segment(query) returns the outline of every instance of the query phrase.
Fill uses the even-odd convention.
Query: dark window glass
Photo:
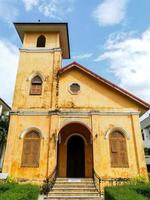
[[[40,35],[37,40],[37,47],[45,47],[46,41],[46,40],[45,36],[41,35]]]

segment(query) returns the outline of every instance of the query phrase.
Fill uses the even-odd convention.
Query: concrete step
[[[101,200],[101,198],[99,197],[83,196],[81,197],[71,196],[55,196],[51,197],[44,197],[45,200],[48,199],[59,200],[61,199],[66,200],[70,200],[68,199],[73,200]]]
[[[66,191],[70,192],[68,191],[75,192],[83,192],[81,191],[86,192],[86,191],[89,192],[97,192],[96,188],[95,187],[91,188],[74,188],[76,187],[66,188],[62,187],[61,189],[61,187],[59,188],[53,187],[52,191],[57,192],[62,192]]]
[[[52,191],[47,195],[50,196],[74,196],[78,197],[85,196],[92,196],[90,197],[94,196],[98,196],[97,197],[100,195],[96,192],[66,192],[68,191],[64,192],[56,192]]]
[[[71,199],[72,200],[88,199],[92,200],[92,199],[96,200],[100,200],[100,198],[99,194],[96,189],[94,184],[93,179],[89,178],[82,179],[76,178],[57,178],[54,185],[52,189],[49,193],[47,197],[44,198],[46,199],[61,200],[59,199],[67,200]]]
[[[70,180],[66,181],[56,180],[56,182],[54,183],[61,184],[69,184],[67,183],[72,184],[93,184],[93,180],[89,181],[68,181]]]
[[[92,184],[82,184],[84,183],[78,184],[73,183],[75,184],[70,183],[72,184],[68,183],[69,184],[55,183],[54,188],[56,187],[57,188],[63,187],[66,188],[74,188],[72,187],[81,188],[90,188],[94,187],[94,184],[90,183]]]
[[[93,181],[93,179],[91,178],[58,178],[55,180],[60,181],[64,181],[69,182],[67,181],[71,182],[75,181],[76,182],[87,182],[85,181],[89,182],[87,181]]]

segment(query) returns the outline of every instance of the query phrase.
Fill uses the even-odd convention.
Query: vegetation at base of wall
[[[53,186],[55,181],[54,180],[50,182],[49,183],[49,179],[47,179],[43,182],[45,183],[41,186],[40,193],[46,195],[47,195],[50,190],[51,190]]]
[[[27,184],[10,183],[6,183],[2,182],[4,183],[0,183],[0,200],[31,200],[29,199],[33,200],[37,200],[38,199],[39,191],[39,187],[35,185]]]
[[[138,175],[139,176],[136,176],[129,180],[131,181],[129,183],[133,185],[139,184],[146,183],[148,182],[147,177]]]
[[[150,173],[148,173],[148,178],[150,183]]]
[[[113,187],[106,187],[105,190],[105,200],[149,200],[150,198],[150,185],[149,183],[146,183],[142,184],[137,184],[131,185],[131,184]]]

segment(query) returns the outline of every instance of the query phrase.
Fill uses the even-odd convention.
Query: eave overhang
[[[70,51],[69,36],[68,27],[68,23],[43,23],[40,22],[36,23],[14,23],[14,25],[19,36],[22,42],[23,42],[24,34],[27,32],[56,32],[60,33],[60,40],[63,56],[64,59],[69,59],[70,57]]]

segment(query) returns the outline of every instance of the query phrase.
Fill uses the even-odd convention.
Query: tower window
[[[42,81],[40,77],[39,76],[35,76],[32,80],[31,82],[30,95],[41,95],[42,93]]]
[[[37,47],[45,47],[46,41],[46,39],[44,35],[40,35],[37,40]]]

